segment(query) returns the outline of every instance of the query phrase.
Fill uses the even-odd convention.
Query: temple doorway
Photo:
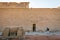
[[[33,24],[33,32],[37,31],[36,30],[36,24]]]

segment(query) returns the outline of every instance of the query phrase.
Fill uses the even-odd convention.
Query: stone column
[[[3,32],[3,37],[8,37],[9,32],[9,28],[5,28]]]
[[[25,33],[22,27],[20,27],[17,32],[17,36],[20,37],[24,36]]]
[[[21,26],[18,30],[17,35],[18,36],[20,40],[24,40],[25,36],[24,38],[25,33],[22,27]]]

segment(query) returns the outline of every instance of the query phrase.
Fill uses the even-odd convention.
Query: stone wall
[[[22,2],[18,3],[14,2],[0,2],[0,8],[29,8],[29,2]]]
[[[32,26],[35,22],[37,30],[43,30],[44,31],[46,27],[50,28],[50,30],[60,30],[60,9],[54,8],[0,8],[0,27],[21,27],[21,26],[25,29],[23,30],[28,30],[32,31]]]

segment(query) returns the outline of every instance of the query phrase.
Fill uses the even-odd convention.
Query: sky
[[[60,0],[0,0],[0,2],[30,2],[29,7],[32,8],[56,8],[60,6]]]

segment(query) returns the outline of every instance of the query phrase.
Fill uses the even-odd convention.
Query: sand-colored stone
[[[21,3],[13,2],[0,2],[0,8],[29,8],[29,2],[19,2]]]
[[[14,36],[12,37],[17,36],[17,34],[18,28],[16,27],[14,28],[10,28],[9,33],[10,31],[10,36]]]
[[[56,30],[60,30],[60,9],[57,8],[18,8],[14,6],[11,6],[11,7],[7,8],[9,6],[5,7],[6,6],[4,2],[4,5],[1,5],[6,8],[2,8],[0,7],[0,27],[20,27],[23,26],[23,28],[24,30],[30,30],[31,31],[33,27],[32,27],[34,23],[36,24],[36,28],[37,30],[42,30],[42,31],[45,31],[45,30],[47,27],[50,29],[50,31],[53,31],[54,30],[56,31]],[[11,5],[13,4],[14,5],[15,3],[13,3]],[[3,3],[0,3],[0,4],[3,4]],[[11,8],[14,7],[14,8]],[[10,4],[9,4],[10,5]],[[5,6],[4,5],[5,5]]]
[[[14,28],[10,28],[10,32],[17,32],[18,30],[18,28],[16,27]]]
[[[3,37],[8,37],[9,32],[9,28],[5,28],[3,32]]]
[[[17,31],[17,36],[19,37],[23,37],[25,34],[23,28],[22,27],[18,29],[20,30]]]

